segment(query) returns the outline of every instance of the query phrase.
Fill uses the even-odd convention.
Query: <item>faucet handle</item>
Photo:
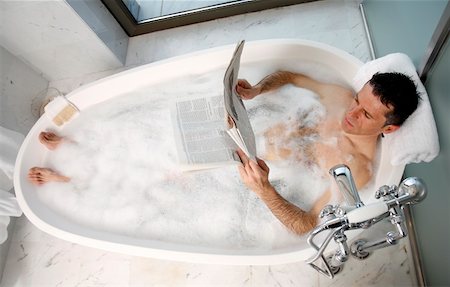
[[[329,217],[327,216],[334,215],[335,209],[333,205],[328,205],[324,206],[319,215],[320,218]]]
[[[377,190],[375,194],[375,198],[378,199],[382,197],[386,199],[391,199],[397,196],[398,194],[398,190],[397,186],[393,185],[390,186],[384,185]]]
[[[345,215],[345,211],[339,206],[337,205],[326,205],[321,211],[319,215],[320,218],[325,218],[329,217],[330,219],[332,218],[341,217]]]

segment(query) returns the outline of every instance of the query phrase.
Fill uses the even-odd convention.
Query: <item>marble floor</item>
[[[413,268],[409,254],[409,245],[407,240],[403,240],[400,244],[378,251],[364,261],[350,259],[341,273],[333,281],[321,275],[303,262],[280,265],[254,266],[234,266],[191,264],[145,258],[113,253],[86,247],[58,239],[42,232],[32,225],[24,216],[17,220],[11,236],[10,248],[1,284],[5,287],[16,286],[387,286],[416,285]],[[234,43],[241,39],[251,40],[275,38],[292,38],[313,40],[331,45],[344,50],[364,61],[370,60],[368,45],[360,12],[358,7],[359,1],[334,1],[330,0],[298,5],[231,17],[130,38],[126,66],[121,69],[51,82],[50,86],[67,93],[84,84],[122,70],[174,56],[203,49]],[[386,226],[382,226],[366,232],[365,237],[383,237]]]
[[[340,273],[332,280],[319,274],[304,262],[279,265],[255,266],[235,266],[194,264],[160,260],[118,254],[90,248],[57,239],[40,231],[22,217],[17,221],[1,285],[5,287],[16,286],[131,286],[250,286],[258,287],[267,286],[385,286],[414,286],[413,271],[409,261],[407,240],[398,245],[380,250],[363,261],[351,258]],[[370,236],[382,237],[385,227],[371,232]],[[367,233],[363,236],[371,238]]]

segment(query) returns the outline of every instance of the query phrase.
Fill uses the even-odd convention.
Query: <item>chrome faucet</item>
[[[307,240],[308,244],[313,247],[316,251],[315,255],[305,261],[319,272],[331,278],[340,271],[347,260],[350,254],[359,259],[364,259],[369,256],[372,251],[396,244],[402,238],[408,236],[403,223],[404,219],[403,210],[404,206],[410,204],[415,204],[423,200],[426,196],[426,187],[424,183],[421,179],[414,177],[407,178],[398,186],[389,186],[383,185],[376,191],[375,196],[379,201],[365,206],[361,201],[357,192],[352,179],[348,167],[341,165],[333,168],[330,172],[336,179],[343,192],[349,196],[351,200],[348,202],[358,207],[348,211],[343,207],[326,205],[319,216],[325,218],[325,222],[314,228],[310,233]],[[367,228],[380,221],[388,217],[395,228],[395,231],[389,231],[384,238],[370,241],[363,239],[355,240],[351,246],[347,245],[347,237],[344,232],[357,229]],[[338,247],[334,253],[326,257],[324,255],[328,246],[333,238]],[[325,237],[320,236],[322,242],[318,245],[314,240],[316,236],[325,231],[329,231]]]
[[[350,170],[349,167],[343,164],[339,164],[331,168],[329,172],[334,178],[336,182],[348,205],[353,206],[357,208],[364,206],[363,202],[361,200],[359,195]]]

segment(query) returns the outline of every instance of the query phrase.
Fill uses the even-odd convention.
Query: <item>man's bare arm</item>
[[[336,96],[343,95],[351,95],[351,91],[338,85],[324,83],[313,79],[308,76],[298,73],[286,71],[279,71],[269,75],[264,78],[257,84],[253,86],[245,80],[239,80],[236,89],[243,99],[251,99],[262,93],[273,91],[285,85],[289,84],[315,92],[320,98],[324,98],[327,95],[332,95]]]
[[[317,81],[309,77],[302,74],[286,71],[279,71],[269,75],[260,81],[256,86],[259,89],[260,93],[265,93],[279,88],[287,84],[292,84],[299,87],[311,90],[315,92],[318,92],[324,84]]]
[[[306,212],[283,198],[274,188],[270,183],[268,179],[269,169],[263,160],[257,159],[257,163],[252,161],[241,151],[237,151],[243,163],[239,168],[241,178],[248,188],[255,192],[258,196],[269,208],[274,215],[288,228],[295,233],[300,235],[306,233],[316,226],[318,214],[314,208],[311,212]]]
[[[259,194],[260,197],[276,217],[281,222],[288,228],[295,233],[299,235],[303,235],[311,230],[317,225],[318,219],[318,215],[314,212],[308,212],[303,210],[285,199],[271,186],[268,190],[261,194]]]

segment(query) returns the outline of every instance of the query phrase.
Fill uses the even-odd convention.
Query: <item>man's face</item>
[[[350,134],[359,135],[378,135],[382,133],[389,133],[397,129],[397,126],[389,125],[385,126],[386,120],[385,116],[391,109],[384,105],[379,98],[372,93],[372,86],[367,82],[362,89],[358,92],[346,112],[341,124],[343,131]]]

